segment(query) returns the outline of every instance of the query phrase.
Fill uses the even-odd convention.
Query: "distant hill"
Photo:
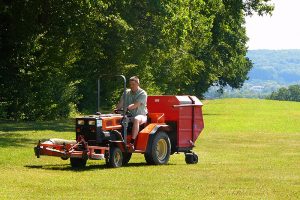
[[[298,50],[252,50],[248,51],[247,56],[253,61],[254,65],[253,69],[250,71],[249,76],[250,77],[249,81],[257,80],[266,81],[274,81],[278,83],[291,85],[289,84],[299,83],[300,79],[300,49]]]
[[[245,82],[244,86],[239,90],[233,90],[229,87],[224,89],[224,94],[221,95],[217,93],[218,87],[211,87],[209,91],[204,95],[208,98],[240,97],[255,98],[263,98],[270,94],[271,92],[276,90],[281,87],[300,83],[300,49],[293,50],[248,50],[247,56],[253,63],[253,67],[249,74],[249,80]]]

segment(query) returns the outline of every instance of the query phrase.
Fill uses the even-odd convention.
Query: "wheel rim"
[[[120,164],[122,160],[122,156],[120,152],[116,152],[114,156],[114,161],[116,166],[120,166]]]
[[[167,154],[167,143],[164,139],[160,139],[157,144],[156,151],[157,158],[161,161],[164,160]]]

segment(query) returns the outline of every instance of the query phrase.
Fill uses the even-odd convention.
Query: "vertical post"
[[[121,77],[123,80],[124,85],[123,92],[123,118],[122,123],[123,129],[124,141],[126,147],[127,141],[127,136],[128,118],[126,116],[126,103],[125,105],[126,99],[126,77],[123,75],[117,75],[113,76],[109,76],[110,77]],[[109,75],[102,75],[102,76],[98,78],[97,83],[98,87],[97,96],[97,111],[100,112],[100,81],[101,77],[106,76],[108,76]]]
[[[194,131],[195,119],[195,115],[194,117],[195,113],[195,106],[192,106],[192,141],[194,144]],[[193,103],[194,105],[194,102]]]
[[[124,86],[123,90],[124,88],[123,95],[123,109],[124,113],[123,113],[125,117],[127,107],[126,109],[126,80],[125,76],[122,75],[124,82]]]
[[[192,128],[191,126],[192,130],[192,141],[194,144],[194,132],[195,118],[195,106],[193,105],[192,108]],[[192,100],[192,104],[194,104],[195,104],[195,102],[190,96],[188,97]]]
[[[127,122],[128,124],[127,120],[125,120],[124,119],[126,119],[126,83],[126,79],[124,75],[120,75],[123,79],[124,84],[123,93],[123,130],[124,140],[125,146],[127,143],[127,129],[128,125]]]
[[[98,78],[97,83],[97,112],[100,112],[100,78]]]

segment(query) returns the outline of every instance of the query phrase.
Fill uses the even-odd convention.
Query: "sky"
[[[247,36],[249,37],[248,46],[250,50],[259,49],[300,49],[300,0],[272,0],[272,2],[275,6],[272,16],[259,16],[255,15],[251,17],[246,17],[246,24]]]

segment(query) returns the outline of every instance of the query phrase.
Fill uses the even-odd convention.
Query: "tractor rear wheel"
[[[84,168],[86,166],[87,160],[88,159],[80,158],[70,158],[70,163],[72,168]]]
[[[150,147],[150,151],[144,154],[147,164],[151,164],[158,165],[167,164],[169,160],[171,151],[171,145],[170,140],[168,136],[165,132],[158,132],[154,138],[152,143]]]
[[[110,146],[109,152],[109,156],[107,162],[108,166],[113,168],[117,168],[122,166],[123,165],[123,161],[124,157],[123,156],[123,152],[119,149],[121,148],[112,146],[111,148]]]
[[[194,153],[186,153],[185,156],[185,160],[187,164],[197,164],[198,162],[198,155]]]

